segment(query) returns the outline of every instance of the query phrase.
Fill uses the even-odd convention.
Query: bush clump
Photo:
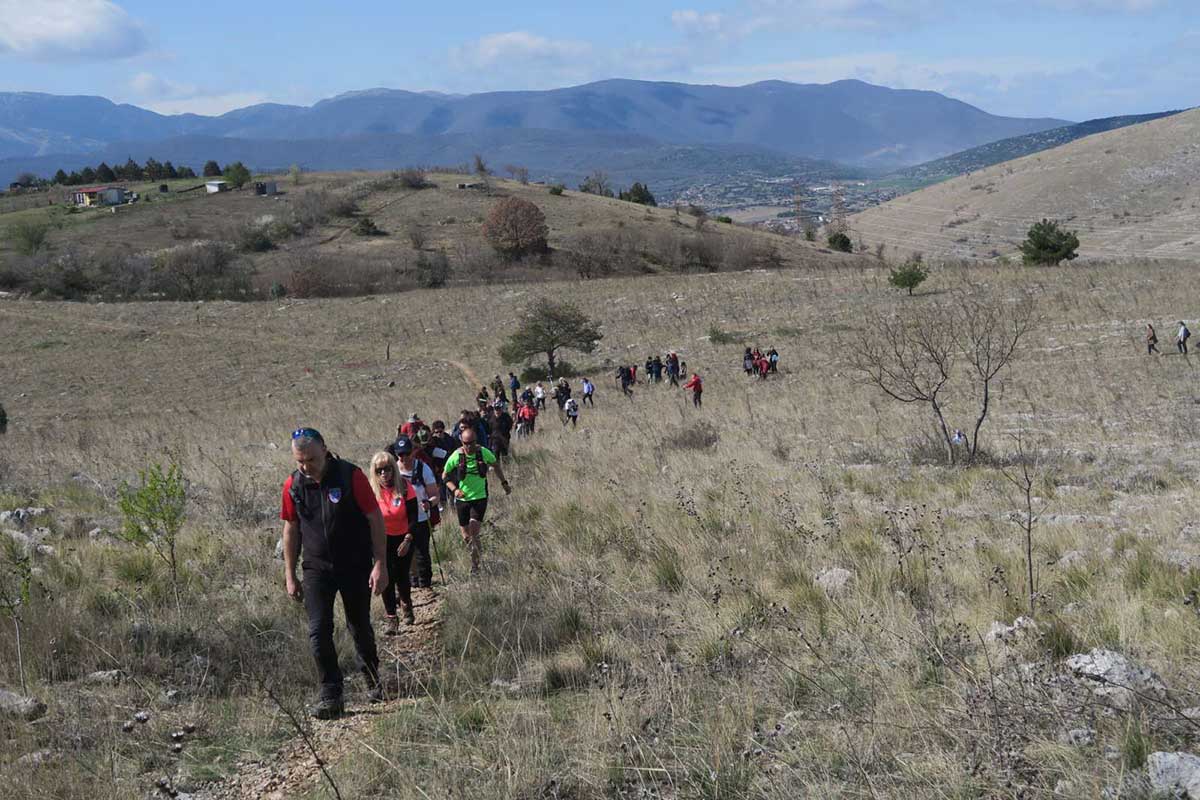
[[[827,241],[830,248],[839,252],[849,253],[853,252],[853,245],[851,239],[846,233],[838,231],[832,233],[827,237]]]
[[[378,227],[370,217],[365,216],[358,219],[352,228],[353,233],[360,236],[368,237],[385,235],[384,231]]]
[[[547,251],[547,238],[549,232],[544,213],[532,202],[516,197],[506,197],[493,206],[484,223],[483,234],[496,251],[510,258],[518,258],[525,255]]]

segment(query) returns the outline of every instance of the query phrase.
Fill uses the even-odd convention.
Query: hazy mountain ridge
[[[380,89],[348,92],[307,107],[268,103],[238,109],[213,118],[190,114],[169,116],[96,97],[74,97],[29,93],[0,93],[0,157],[43,155],[53,152],[97,152],[94,142],[151,141],[194,135],[261,140],[302,140],[390,134],[444,135],[510,130],[585,131],[634,134],[672,143],[753,145],[803,157],[875,166],[914,164],[997,139],[1062,126],[1062,120],[999,117],[933,92],[891,89],[850,80],[826,84],[796,84],[772,81],[734,87],[626,80],[609,80],[580,86],[542,91],[492,92],[462,96]]]

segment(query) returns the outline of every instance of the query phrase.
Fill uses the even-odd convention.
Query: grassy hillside
[[[1182,113],[1177,110],[1150,114],[1103,118],[999,140],[892,173],[882,181],[883,185],[897,184],[913,190],[1066,144],[1084,137]]]
[[[902,255],[915,251],[944,256],[988,259],[1013,254],[1032,223],[1044,218],[1056,219],[1079,233],[1083,258],[1143,257],[1184,259],[1200,255],[1200,148],[1196,144],[1200,128],[1200,109],[1149,122],[1091,136],[1056,148],[984,169],[897,199],[851,218],[854,234],[873,246],[881,242]]]
[[[407,188],[398,173],[304,173],[298,186],[285,178],[279,197],[256,197],[250,189],[212,195],[200,191],[181,192],[199,181],[173,182],[169,194],[159,194],[156,184],[131,186],[144,200],[121,208],[78,211],[36,195],[36,207],[0,214],[0,288],[21,289],[46,296],[97,297],[254,298],[280,293],[336,295],[407,289],[430,283],[431,265],[445,265],[451,284],[558,278],[579,274],[582,262],[611,272],[640,274],[773,267],[800,267],[846,261],[805,242],[695,217],[669,208],[651,208],[568,190],[555,197],[546,186],[491,179],[491,189],[457,187],[477,180],[465,175],[431,174],[428,189]],[[492,206],[508,195],[529,199],[542,209],[548,222],[550,253],[515,262],[498,257],[482,235],[482,224]],[[209,290],[169,279],[194,265],[187,259],[167,270],[160,263],[197,241],[217,243],[225,253],[227,278]],[[28,224],[50,226],[45,246],[33,256],[19,254],[13,232]],[[354,225],[369,217],[382,235],[358,236]]]
[[[1032,271],[991,266],[939,270],[913,299],[887,288],[885,269],[844,268],[469,287],[377,297],[250,304],[52,304],[0,299],[9,431],[0,450],[0,505],[48,508],[33,524],[50,526],[21,616],[21,661],[11,620],[0,626],[0,686],[40,697],[49,711],[35,724],[0,717],[0,777],[11,797],[116,799],[149,793],[158,778],[199,797],[332,797],[307,756],[251,784],[209,784],[241,763],[263,759],[293,734],[267,688],[290,710],[306,700],[313,682],[301,612],[284,596],[275,559],[277,489],[289,469],[287,433],[299,423],[317,425],[340,454],[363,463],[409,412],[447,419],[474,396],[473,378],[505,370],[494,353],[517,311],[537,295],[572,296],[604,325],[598,352],[570,358],[593,370],[601,392],[577,430],[562,430],[550,413],[534,441],[517,445],[512,498],[496,498],[485,533],[485,575],[471,580],[452,531],[439,534],[448,579],[436,655],[397,666],[408,698],[389,712],[311,728],[344,798],[1100,797],[1106,787],[1134,797],[1152,751],[1196,751],[1200,679],[1200,618],[1186,600],[1200,589],[1193,360],[1143,355],[1142,325],[1185,318],[1200,296],[1172,267],[1148,262]],[[846,357],[879,334],[870,319],[973,298],[997,307],[1030,295],[1040,318],[993,397],[982,463],[951,469],[928,456],[929,411],[893,402],[851,378]],[[115,488],[151,461],[179,461],[190,484],[180,603],[154,556],[106,537],[118,524]],[[639,386],[631,404],[611,384],[612,367],[671,347],[706,377],[705,409],[696,412],[677,390]],[[1139,698],[1072,677],[1067,657],[1106,647],[1153,671],[1167,689],[1143,682]],[[1029,611],[1020,494],[1009,484],[1018,433],[1034,454],[1032,563],[1036,579],[1036,628],[989,636]],[[743,343],[779,347],[783,374],[764,383],[745,381],[738,364]],[[944,398],[953,425],[971,422],[974,399],[957,388]],[[117,686],[85,680],[95,669],[123,672]],[[20,563],[3,550],[6,593]],[[175,753],[171,735],[194,723]],[[150,722],[121,727],[143,709]]]

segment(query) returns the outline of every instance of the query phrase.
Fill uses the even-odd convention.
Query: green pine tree
[[[1062,229],[1057,222],[1044,219],[1032,225],[1025,240],[1020,247],[1024,263],[1039,265],[1056,265],[1065,260],[1069,261],[1077,257],[1077,252],[1080,242],[1075,232]]]

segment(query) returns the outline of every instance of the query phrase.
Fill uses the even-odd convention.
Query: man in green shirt
[[[506,494],[511,494],[511,489],[500,464],[492,451],[477,444],[475,431],[468,427],[461,431],[461,447],[452,454],[446,462],[443,473],[447,489],[453,493],[463,539],[470,551],[472,575],[478,572],[481,548],[479,536],[488,501],[487,475],[490,470],[494,469]]]

